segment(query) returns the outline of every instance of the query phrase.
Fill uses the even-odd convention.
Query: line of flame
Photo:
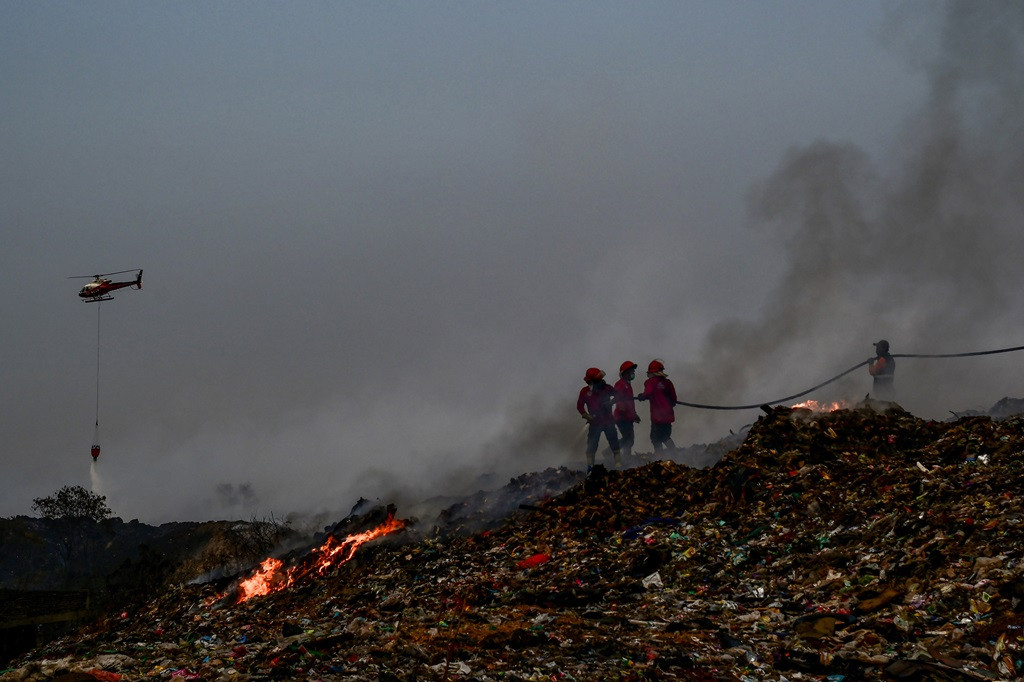
[[[363,532],[351,534],[340,540],[331,535],[320,547],[314,549],[312,553],[321,555],[315,561],[313,567],[317,573],[324,575],[332,566],[344,564],[352,558],[359,547],[371,540],[396,531],[405,527],[405,521],[389,516],[383,523],[372,529]],[[282,590],[294,584],[297,579],[311,572],[311,570],[300,570],[300,566],[293,566],[282,572],[283,561],[269,556],[260,564],[260,568],[248,578],[240,581],[238,585],[236,604],[257,596],[261,596]]]
[[[399,530],[405,526],[405,522],[390,516],[386,521],[376,528],[360,533],[352,534],[339,541],[332,536],[313,552],[321,554],[321,558],[316,561],[315,569],[321,575],[335,565],[340,565],[349,561],[361,545],[380,536]],[[337,555],[341,555],[340,560]]]

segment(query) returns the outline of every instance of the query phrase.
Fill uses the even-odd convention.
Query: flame
[[[261,563],[260,568],[250,577],[241,581],[238,586],[238,602],[246,601],[252,597],[266,595],[272,591],[276,591],[290,584],[290,576],[285,575],[286,581],[283,585],[279,572],[283,565],[282,561],[273,557],[269,557]]]
[[[252,575],[238,583],[236,604],[257,596],[262,596],[285,589],[295,583],[299,579],[315,571],[322,576],[331,568],[346,563],[353,557],[358,548],[367,542],[405,527],[406,522],[389,515],[387,519],[377,527],[363,532],[351,534],[341,539],[331,535],[321,546],[311,551],[314,557],[311,568],[308,561],[285,569],[282,560],[271,557],[266,558]]]
[[[815,412],[831,412],[849,407],[845,401],[835,401],[828,403],[820,403],[814,400],[808,400],[797,404],[791,405],[792,409],[806,409]]]
[[[376,528],[360,533],[352,534],[339,541],[333,536],[329,537],[326,542],[314,550],[314,554],[320,554],[314,565],[314,569],[323,576],[332,566],[343,564],[350,560],[358,548],[363,544],[380,536],[399,530],[405,526],[405,522],[390,516],[386,521]]]

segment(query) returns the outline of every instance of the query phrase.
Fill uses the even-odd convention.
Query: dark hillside
[[[297,536],[288,527],[270,522],[221,521],[197,523],[171,523],[154,526],[115,518],[99,522],[85,519],[42,519],[20,516],[0,521],[0,665],[31,646],[112,611],[131,609],[168,585],[192,580],[210,573],[237,572],[251,565],[277,545]]]
[[[115,518],[99,522],[83,519],[42,519],[20,516],[0,521],[0,589],[29,590],[91,589],[102,592],[111,584],[127,584],[141,571],[146,572],[150,585],[165,579],[190,580],[208,571],[228,569],[236,571],[250,564],[254,558],[295,534],[283,525],[270,522],[219,521],[165,524],[154,526]]]

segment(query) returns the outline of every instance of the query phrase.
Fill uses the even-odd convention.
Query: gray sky
[[[828,2],[588,2],[449,3],[8,2],[0,4],[0,222],[3,270],[11,287],[0,303],[4,323],[1,515],[30,513],[31,501],[67,485],[94,486],[118,516],[151,522],[346,511],[359,496],[453,492],[482,472],[506,476],[551,465],[582,464],[574,403],[586,367],[663,358],[683,400],[727,405],[770,400],[809,387],[869,356],[872,342],[885,335],[897,353],[960,352],[1021,345],[1021,279],[1023,3]],[[976,360],[900,362],[898,388],[908,409],[934,419],[1024,393],[1019,353]],[[144,267],[145,289],[121,291],[100,310],[100,462],[89,468],[96,392],[97,305],[78,302],[79,275]],[[676,440],[708,442],[756,418],[757,413],[680,410]],[[859,372],[816,397],[859,399],[871,386]]]

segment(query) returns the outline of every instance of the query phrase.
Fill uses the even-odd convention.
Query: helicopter
[[[82,287],[78,295],[85,302],[100,302],[114,299],[109,293],[122,288],[129,287],[142,288],[142,269],[134,269],[87,276],[74,276],[68,278],[85,278],[92,277],[93,281]],[[117,282],[111,281],[108,276],[138,271],[135,280]]]

